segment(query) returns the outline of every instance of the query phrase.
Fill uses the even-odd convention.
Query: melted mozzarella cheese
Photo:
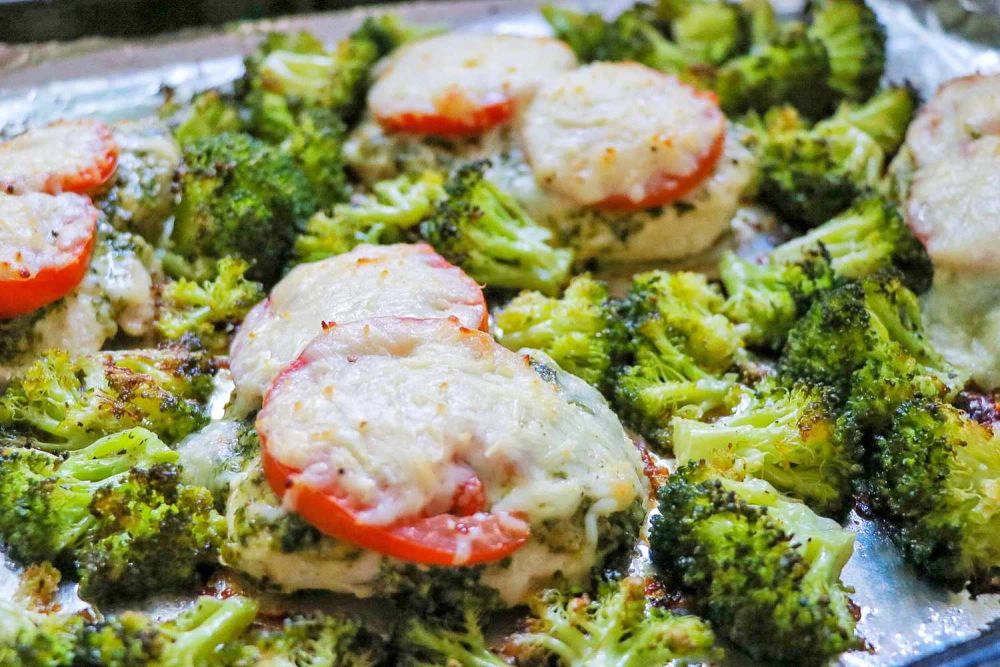
[[[101,122],[89,120],[54,122],[47,126],[30,130],[0,145],[0,190],[12,193],[31,192],[58,192],[63,179],[86,173],[94,168],[96,162],[104,157],[112,143],[109,129]]]
[[[922,311],[926,333],[935,348],[946,360],[967,373],[980,386],[987,389],[1000,388],[1000,276],[961,276],[945,270],[935,272],[933,287],[922,298]]]
[[[623,197],[638,202],[651,195],[650,188],[665,177],[683,177],[698,170],[700,161],[710,154],[725,129],[725,118],[714,101],[674,78],[634,63],[597,63],[563,74],[542,86],[521,119],[521,132],[526,153],[538,181],[546,188],[556,191],[579,205],[591,205],[616,197]]]
[[[906,143],[913,155],[918,166],[928,165],[944,158],[954,158],[957,151],[968,142],[984,135],[1000,135],[1000,75],[973,75],[952,80],[941,86],[934,96],[921,110],[908,130]]]
[[[456,488],[474,472],[483,482],[488,504],[494,511],[525,514],[533,524],[574,515],[585,497],[602,499],[599,512],[606,515],[626,509],[645,493],[640,457],[616,419],[582,410],[556,385],[541,378],[527,359],[506,349],[482,332],[460,327],[455,321],[382,318],[336,326],[317,337],[272,385],[257,420],[258,431],[274,459],[301,472],[314,488],[338,488],[365,510],[358,513],[363,522],[381,524],[450,507]],[[587,538],[596,544],[596,533]]]
[[[62,268],[79,259],[81,248],[95,235],[98,212],[87,197],[68,193],[57,195],[30,192],[19,196],[0,194],[0,279],[27,279],[47,268]]]
[[[541,82],[576,65],[575,56],[565,43],[553,39],[467,33],[451,33],[405,45],[391,56],[371,90],[368,98],[369,108],[377,118],[386,119],[411,115],[436,116],[460,119],[485,107],[510,102],[516,106],[528,98]]]
[[[308,342],[322,331],[324,323],[347,322],[371,317],[398,316],[426,318],[456,316],[463,325],[480,328],[487,315],[481,289],[461,270],[449,264],[425,244],[386,246],[360,246],[348,253],[296,267],[275,286],[267,299],[251,310],[233,341],[230,365],[240,402],[252,406],[258,401],[268,383],[299,354]]]

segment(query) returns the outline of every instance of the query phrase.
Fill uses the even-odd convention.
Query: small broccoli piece
[[[829,83],[834,90],[851,100],[865,100],[875,92],[883,73],[886,59],[885,47],[886,41],[885,31],[872,11],[863,0],[822,0],[811,5],[811,24],[808,31],[810,36],[823,44],[829,57],[830,67]]]
[[[847,402],[849,410],[863,426],[879,425],[890,417],[898,405],[916,396],[950,398],[964,386],[965,378],[936,352],[923,335],[917,297],[892,274],[880,274],[859,283],[849,283],[821,294],[790,332],[778,367],[782,373],[798,381],[831,387]]]
[[[244,134],[222,134],[189,144],[184,150],[185,166],[180,180],[181,201],[177,209],[172,237],[173,249],[183,257],[193,261],[203,258],[239,257],[252,263],[247,277],[266,283],[274,281],[281,272],[297,231],[318,207],[309,181],[292,158],[275,148]]]
[[[968,584],[972,593],[1000,589],[1000,502],[996,493],[1000,477],[1000,437],[952,406],[931,400],[915,400],[902,405],[894,415],[890,428],[876,439],[866,487],[874,508],[889,519],[890,534],[907,558],[930,576],[957,590]]]
[[[0,427],[8,441],[22,439],[29,445],[54,452],[78,449],[105,435],[136,426],[148,427],[169,442],[174,442],[203,426],[209,419],[205,406],[213,388],[214,362],[204,354],[189,351],[181,346],[151,350],[134,350],[100,353],[73,358],[63,350],[51,350],[40,358],[0,396]]]
[[[206,488],[181,484],[179,467],[171,464],[159,464],[146,468],[134,469],[113,487],[103,487],[96,491],[90,505],[90,511],[96,520],[89,539],[78,551],[76,561],[81,596],[89,600],[130,599],[153,593],[190,588],[199,582],[198,567],[216,562],[218,551],[226,532],[225,519],[215,511],[212,493]]]
[[[384,639],[367,629],[354,619],[317,613],[286,618],[279,627],[255,629],[223,648],[221,652],[222,662],[229,667],[252,667],[263,664],[293,667],[373,667],[386,664],[387,653]]]
[[[913,234],[895,206],[880,196],[869,196],[855,203],[850,209],[799,237],[778,246],[769,255],[770,261],[784,264],[797,262],[820,247],[828,254],[833,269],[838,273],[849,278],[863,278],[888,268],[899,271],[907,287],[918,293],[930,288],[933,278],[933,266],[924,246]]]
[[[728,296],[723,311],[730,320],[739,324],[746,342],[750,346],[772,351],[780,350],[790,329],[798,318],[805,313],[817,293],[832,287],[839,282],[825,253],[821,250],[805,252],[797,263],[769,263],[759,264],[744,260],[729,251],[723,255],[718,266],[720,279]]]
[[[400,664],[410,667],[431,667],[444,664],[464,665],[470,667],[505,667],[510,664],[490,649],[483,634],[479,610],[469,604],[463,611],[462,622],[452,623],[425,621],[418,617],[413,617],[406,626],[401,639]]]
[[[56,599],[62,576],[60,571],[51,563],[47,561],[26,566],[20,578],[15,598],[19,601],[23,602],[30,610],[43,613],[48,613],[59,609],[59,605]]]
[[[609,300],[607,285],[586,275],[573,278],[560,299],[547,297],[538,292],[523,292],[495,313],[494,319],[498,340],[509,349],[516,351],[522,348],[532,348],[544,351],[564,370],[581,378],[601,390],[607,387],[614,357],[618,354],[622,340],[619,321]]]
[[[614,401],[635,427],[660,445],[669,444],[669,419],[675,414],[699,417],[716,410],[728,408],[738,395],[736,375],[729,373],[742,354],[742,339],[737,329],[722,313],[725,299],[701,274],[685,272],[677,273],[655,271],[634,276],[632,290],[619,308],[629,339],[624,363],[615,372]]]
[[[180,112],[174,115],[173,134],[179,144],[183,145],[222,133],[239,132],[244,128],[239,110],[233,101],[225,97],[215,90],[208,90],[195,96]]]
[[[820,514],[833,515],[842,511],[849,498],[853,481],[860,472],[861,454],[857,432],[850,420],[840,420],[839,401],[829,390],[799,385],[787,390],[766,380],[755,387],[753,398],[739,407],[735,413],[709,423],[675,417],[671,423],[673,450],[679,463],[702,460],[730,478],[757,477],[766,481],[782,492],[804,501]]]
[[[819,517],[802,504],[784,496],[762,480],[735,481],[719,477],[703,462],[690,462],[669,476],[659,492],[660,515],[654,517],[649,541],[654,562],[692,597],[692,602],[720,632],[757,659],[798,664],[821,663],[843,651],[860,648],[847,589],[838,578],[853,549],[854,536],[832,520]]]
[[[336,205],[330,214],[322,212],[316,214],[308,221],[304,232],[295,241],[295,255],[298,262],[310,262],[346,252],[360,244],[389,244],[404,241],[419,223],[428,218],[434,211],[435,204],[444,194],[442,176],[435,172],[425,172],[418,175],[406,175],[376,183],[368,195],[355,195],[349,203]]]
[[[161,289],[161,301],[155,325],[158,332],[163,338],[173,341],[195,339],[202,348],[214,353],[224,353],[228,348],[231,334],[250,309],[265,296],[262,285],[244,278],[249,266],[245,260],[227,257],[218,261],[215,279],[199,283],[183,278],[165,283]]]
[[[14,557],[23,562],[54,561],[84,544],[98,520],[90,511],[91,500],[100,488],[121,483],[133,467],[175,462],[178,456],[147,429],[136,428],[104,437],[88,446],[61,457],[35,449],[19,448],[0,448],[0,504],[7,509],[0,515],[0,536]]]
[[[444,185],[446,198],[439,202],[432,216],[420,225],[420,234],[449,260],[459,265],[478,281],[495,288],[531,289],[553,295],[567,281],[573,258],[570,249],[550,247],[551,232],[533,221],[515,200],[483,176],[489,161],[478,161],[459,167]]]
[[[586,596],[568,597],[556,590],[545,591],[528,603],[534,617],[527,620],[525,629],[506,638],[504,650],[516,657],[518,664],[599,665],[616,665],[620,667],[641,667],[649,665],[712,663],[722,659],[723,651],[715,646],[715,636],[708,624],[696,616],[679,614],[649,605],[645,593],[645,581],[640,578],[628,578],[603,585],[597,598],[593,600]]]

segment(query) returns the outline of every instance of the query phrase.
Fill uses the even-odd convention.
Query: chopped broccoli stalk
[[[435,665],[452,664],[470,667],[505,667],[510,664],[490,649],[483,634],[479,612],[470,604],[463,611],[463,620],[459,623],[428,622],[414,616],[408,623],[402,636],[400,663],[409,667],[431,667]]]
[[[642,667],[648,665],[714,663],[722,658],[722,650],[715,647],[715,636],[708,624],[696,616],[678,614],[648,604],[645,592],[645,580],[638,578],[627,578],[619,582],[604,585],[597,599],[592,600],[586,596],[569,597],[556,590],[545,591],[528,603],[534,617],[527,620],[526,629],[510,636],[505,643],[505,651],[516,657],[517,664],[614,665],[621,667]]]
[[[730,252],[724,254],[718,266],[721,281],[728,296],[723,311],[730,320],[739,324],[746,342],[750,346],[772,351],[780,350],[788,334],[798,317],[805,313],[816,294],[837,284],[838,280],[831,267],[827,256],[822,252],[803,252],[800,262],[786,264],[774,263],[759,264],[744,260]]]
[[[523,292],[495,313],[495,323],[498,339],[502,344],[514,351],[524,348],[532,348],[544,351],[563,369],[583,379],[600,390],[606,388],[612,363],[621,343],[616,316],[610,303],[606,284],[583,274],[573,279],[559,299],[548,297],[538,292]]]
[[[679,463],[702,460],[728,477],[757,477],[770,483],[780,491],[804,501],[820,514],[833,515],[842,511],[849,499],[853,481],[860,471],[861,456],[857,433],[849,420],[840,420],[838,400],[827,390],[797,386],[789,391],[766,381],[757,385],[753,398],[734,413],[709,423],[675,417],[671,423],[673,450]]]
[[[570,249],[550,247],[551,231],[535,223],[513,198],[484,177],[487,161],[466,164],[457,169],[444,185],[446,198],[439,202],[432,216],[420,225],[420,234],[449,260],[459,265],[478,281],[495,288],[531,289],[554,295],[567,282],[573,258]]]
[[[39,358],[18,381],[9,386],[0,399],[0,440],[15,441],[22,440],[28,445],[55,452],[78,449],[105,435],[136,426],[148,427],[169,442],[173,442],[200,428],[209,419],[205,406],[213,387],[214,362],[204,354],[191,352],[181,347],[99,353],[73,358],[65,351],[51,350]]]
[[[703,613],[715,629],[759,660],[804,664],[821,663],[846,650],[860,648],[848,591],[838,577],[853,550],[854,536],[832,520],[819,517],[802,504],[784,496],[762,480],[735,481],[720,477],[703,462],[690,462],[668,477],[658,496],[661,515],[654,517],[649,541],[654,562],[692,597],[695,608]]]
[[[293,159],[278,149],[243,134],[222,134],[190,144],[184,148],[185,167],[181,179],[181,201],[178,207],[172,238],[174,250],[187,259],[238,257],[252,263],[247,277],[267,283],[277,279],[283,267],[297,231],[317,207],[311,185]]]
[[[19,448],[0,448],[0,501],[7,510],[0,514],[0,535],[14,557],[23,562],[55,561],[85,543],[98,520],[90,510],[91,500],[101,487],[117,485],[125,480],[133,467],[175,462],[178,456],[147,429],[137,428],[104,437],[88,446],[62,457],[35,449]]]
[[[225,519],[214,510],[212,493],[206,488],[181,484],[179,469],[174,464],[162,463],[146,468],[136,468],[112,487],[104,486],[95,492],[89,508],[96,521],[86,542],[76,552],[76,567],[80,584],[80,595],[89,600],[132,599],[158,592],[190,589],[199,583],[198,567],[217,562],[217,554],[226,530]]]
[[[831,387],[848,402],[848,408],[861,425],[868,427],[884,423],[901,403],[916,396],[950,398],[965,385],[965,378],[936,352],[923,335],[917,297],[893,274],[880,274],[859,283],[849,283],[820,295],[790,333],[779,364],[782,373],[799,381]]]
[[[388,244],[404,241],[417,225],[432,214],[436,203],[444,194],[442,176],[435,172],[425,172],[418,175],[406,175],[376,183],[368,195],[356,195],[349,203],[336,205],[330,213],[319,212],[310,219],[304,231],[295,241],[295,255],[298,262],[310,262],[346,252],[363,243]]]
[[[932,577],[957,590],[968,584],[971,592],[996,591],[1000,586],[1000,507],[996,486],[1000,478],[1000,437],[952,406],[932,400],[913,400],[900,407],[885,433],[876,438],[866,487],[873,506],[888,519],[892,538],[909,560]]]
[[[883,73],[886,59],[885,47],[886,41],[885,31],[872,11],[863,0],[822,0],[813,4],[811,14],[812,21],[808,31],[810,36],[823,44],[830,61],[830,84],[834,90],[851,100],[865,100],[875,92]]]
[[[195,339],[200,346],[213,353],[224,353],[228,348],[231,334],[250,309],[265,296],[262,285],[244,278],[250,264],[241,259],[227,257],[218,261],[215,278],[200,283],[184,278],[167,282],[161,289],[161,303],[155,324],[157,331],[163,338],[173,341]]]
[[[900,272],[907,286],[918,293],[929,289],[933,278],[933,266],[924,246],[913,234],[895,206],[880,196],[871,196],[856,202],[851,208],[825,223],[796,238],[777,247],[769,255],[771,262],[792,263],[801,261],[804,256],[814,252],[821,246],[829,256],[833,268],[837,273],[850,278],[862,278],[892,267]]]
[[[242,131],[243,125],[239,110],[234,102],[222,96],[218,91],[210,90],[195,96],[182,112],[173,129],[174,136],[179,144],[183,145],[222,133]]]

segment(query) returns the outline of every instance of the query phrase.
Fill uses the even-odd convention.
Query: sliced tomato
[[[506,513],[476,512],[468,514],[469,506],[457,508],[457,512],[407,518],[389,525],[375,525],[362,521],[349,499],[335,489],[318,488],[309,484],[301,473],[280,463],[269,453],[266,438],[261,435],[263,469],[269,485],[281,498],[290,495],[292,509],[324,534],[391,557],[419,564],[449,566],[467,566],[497,561],[513,553],[525,543],[530,534],[528,525],[523,518]],[[463,488],[456,494],[461,497]]]
[[[98,191],[109,180],[116,170],[119,151],[111,130],[106,124],[93,120],[57,121],[44,127],[34,129],[0,144],[0,190],[8,193],[43,192],[54,194],[69,192],[88,194]]]
[[[513,99],[506,99],[490,104],[477,106],[458,92],[453,92],[438,103],[438,113],[431,114],[411,112],[388,116],[376,116],[377,121],[388,131],[406,134],[427,134],[441,136],[469,136],[476,135],[507,122],[513,117],[515,107]]]
[[[0,194],[0,317],[7,318],[29,313],[64,296],[79,284],[85,276],[97,233],[98,211],[87,197],[66,193],[58,195],[28,193],[20,196]]]

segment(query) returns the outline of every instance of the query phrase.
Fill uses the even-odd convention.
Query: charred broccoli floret
[[[330,213],[320,212],[310,218],[303,233],[295,240],[295,259],[300,262],[310,262],[346,252],[360,244],[389,244],[404,241],[417,225],[432,215],[436,203],[444,194],[442,176],[435,172],[425,172],[418,175],[406,175],[376,183],[369,194],[356,194],[350,202],[334,206]]]
[[[166,340],[175,341],[196,339],[199,346],[213,353],[224,353],[228,348],[231,334],[250,309],[265,296],[262,285],[244,278],[250,264],[241,259],[227,257],[218,261],[215,277],[201,283],[183,278],[167,282],[161,289],[161,301],[155,324],[158,333]]]
[[[972,592],[997,590],[1000,585],[1000,499],[996,493],[1000,479],[1000,437],[952,406],[931,400],[915,400],[902,405],[895,414],[887,431],[876,438],[866,488],[874,508],[889,520],[890,534],[907,558],[930,576],[957,590],[968,584]]]
[[[900,404],[915,396],[950,398],[965,385],[965,378],[939,355],[923,335],[917,297],[893,274],[880,274],[859,283],[852,282],[820,295],[790,332],[778,366],[782,373],[798,381],[830,387],[847,402],[848,409],[864,427],[875,427],[885,422]]]
[[[791,221],[810,226],[821,224],[850,206],[855,199],[878,188],[887,155],[883,145],[890,146],[896,136],[902,136],[912,112],[912,100],[908,94],[901,96],[889,89],[861,106],[847,107],[833,117],[811,127],[791,108],[777,108],[768,113],[757,132],[757,151],[761,161],[760,198]],[[874,136],[865,131],[881,127]]]
[[[610,300],[606,284],[583,274],[573,279],[559,299],[547,297],[538,292],[523,292],[495,313],[495,324],[498,340],[504,345],[514,351],[524,348],[540,349],[550,356],[563,370],[578,376],[599,389],[607,389],[612,364],[622,345],[622,331]]]
[[[176,212],[172,241],[174,251],[191,262],[233,256],[250,261],[249,278],[267,283],[276,280],[283,267],[297,232],[317,207],[311,184],[292,158],[278,149],[244,134],[228,133],[201,140],[185,146],[181,180],[181,200]]]
[[[225,519],[214,510],[212,493],[206,488],[181,484],[179,467],[166,462],[146,468],[135,468],[113,486],[104,486],[95,492],[89,508],[96,521],[85,544],[77,550],[76,566],[82,598],[98,601],[110,599],[135,598],[152,593],[190,588],[198,584],[198,566],[214,563],[226,530]]]
[[[779,351],[795,321],[806,312],[816,294],[837,285],[839,281],[830,264],[829,257],[821,250],[804,253],[799,262],[784,264],[769,262],[760,264],[742,259],[731,252],[724,254],[718,265],[719,275],[727,295],[723,311],[730,320],[739,324],[747,345],[771,351]]]
[[[854,536],[832,520],[819,517],[802,504],[783,496],[763,480],[735,481],[719,477],[703,462],[690,462],[668,477],[659,494],[660,516],[654,517],[649,541],[654,562],[673,580],[691,595],[695,608],[704,614],[715,629],[759,660],[816,665],[846,650],[860,648],[847,590],[838,577],[853,550]]]
[[[829,82],[832,88],[847,99],[856,100],[865,100],[875,92],[883,73],[886,59],[885,48],[886,38],[885,31],[872,11],[863,0],[822,0],[812,5],[811,22],[808,32],[811,37],[822,43],[829,57],[830,67]]]
[[[171,443],[198,429],[209,420],[205,405],[213,387],[214,362],[204,354],[189,351],[181,346],[157,349],[97,353],[74,358],[63,350],[53,350],[46,353],[29,368],[21,379],[9,386],[0,398],[0,442],[24,444],[54,452],[78,449],[105,435],[136,426],[148,428]]]
[[[859,475],[861,456],[857,432],[849,419],[841,419],[839,401],[829,390],[798,385],[791,389],[785,389],[773,382],[765,381],[755,387],[752,400],[739,406],[735,413],[708,423],[675,417],[671,423],[673,451],[679,463],[702,460],[725,476],[734,478],[757,477],[773,485],[780,491],[802,500],[820,514],[834,515],[842,511],[849,498],[853,480]]]
[[[549,246],[552,236],[548,229],[536,224],[513,198],[484,177],[489,161],[478,161],[459,167],[444,185],[446,197],[439,203],[431,217],[420,225],[420,234],[449,260],[459,265],[475,279],[491,287],[515,289],[531,289],[553,295],[567,281],[572,261],[571,250]]]
[[[63,456],[27,448],[0,448],[0,501],[5,509],[0,515],[0,537],[15,558],[23,562],[57,561],[85,543],[99,520],[91,511],[91,501],[99,489],[118,484],[127,479],[132,467],[147,467],[176,461],[178,456],[147,429],[137,428],[104,437],[88,446]]]
[[[769,255],[770,261],[780,263],[795,263],[822,247],[829,257],[832,267],[837,273],[850,278],[862,278],[890,268],[899,271],[907,287],[920,294],[930,288],[933,278],[933,266],[924,246],[913,234],[895,206],[880,196],[869,196],[855,203],[851,208],[805,234],[775,248]]]

